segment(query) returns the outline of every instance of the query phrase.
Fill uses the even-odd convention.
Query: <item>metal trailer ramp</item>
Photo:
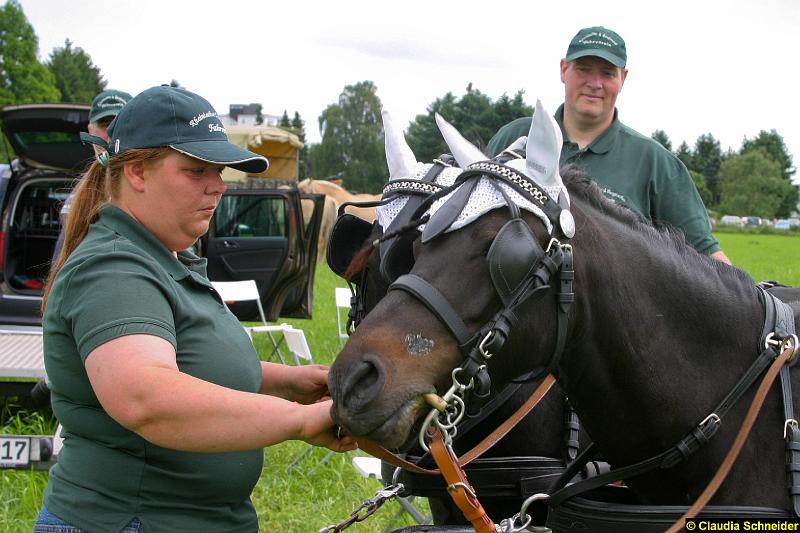
[[[30,326],[0,326],[0,396],[30,396],[37,382],[46,378],[43,358],[42,335],[42,328]],[[57,461],[57,451],[53,448],[59,444],[53,436],[39,435],[16,435],[0,434],[0,469],[26,469],[47,470]]]
[[[31,396],[37,381],[46,379],[43,356],[42,337],[42,328],[34,326],[22,326],[0,325],[0,396]]]
[[[43,358],[42,337],[42,328],[31,326],[0,326],[0,379],[11,378],[22,378],[41,379],[45,378],[45,371]]]

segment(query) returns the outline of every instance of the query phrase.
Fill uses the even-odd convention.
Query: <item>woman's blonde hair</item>
[[[145,165],[153,165],[168,155],[171,149],[167,147],[129,149],[119,155],[110,157],[105,168],[96,159],[76,187],[74,197],[65,224],[63,245],[55,262],[51,267],[44,289],[41,309],[44,313],[50,290],[58,273],[68,258],[83,240],[88,232],[90,224],[95,221],[100,207],[111,200],[118,197],[125,165],[131,163],[141,163]]]

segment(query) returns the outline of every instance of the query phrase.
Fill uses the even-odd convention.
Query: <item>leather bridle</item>
[[[454,187],[466,187],[469,191],[479,179],[488,178],[501,194],[507,196],[499,184],[504,183],[541,208],[551,222],[552,233],[544,250],[522,217],[518,206],[507,198],[511,218],[497,234],[487,256],[491,274],[502,267],[505,283],[498,281],[500,276],[492,276],[494,286],[503,307],[475,332],[470,330],[444,295],[427,281],[414,274],[402,275],[390,285],[389,290],[401,290],[411,295],[425,306],[448,330],[456,340],[464,359],[452,372],[453,385],[442,398],[455,408],[440,425],[440,429],[446,434],[462,419],[464,411],[463,393],[471,390],[470,401],[486,401],[490,392],[490,380],[487,368],[488,361],[502,349],[509,335],[518,322],[516,309],[531,298],[542,296],[551,285],[553,278],[558,274],[559,286],[557,339],[554,351],[547,364],[530,380],[537,379],[549,373],[558,363],[566,343],[567,325],[570,307],[574,300],[573,283],[574,275],[571,245],[559,241],[572,237],[574,225],[566,228],[564,212],[568,212],[536,184],[512,168],[492,162],[481,162],[472,165],[457,178]],[[464,206],[456,204],[438,230],[428,240],[439,236]],[[428,425],[437,421],[438,413],[432,409],[427,418],[420,435],[420,443],[427,452],[423,434]],[[429,199],[420,205],[419,210],[426,208]],[[428,224],[435,224],[437,213]],[[428,231],[427,225],[422,240]],[[447,208],[448,201],[441,209]]]

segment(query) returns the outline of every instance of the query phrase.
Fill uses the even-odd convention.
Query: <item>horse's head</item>
[[[427,392],[447,396],[457,384],[474,384],[473,396],[484,396],[489,374],[496,386],[525,370],[545,364],[556,344],[555,321],[556,291],[549,288],[551,271],[558,268],[560,249],[551,238],[573,236],[566,193],[557,170],[562,137],[557,123],[537,104],[525,157],[507,153],[505,165],[493,165],[446,122],[439,120],[443,134],[462,170],[439,182],[441,190],[415,208],[409,220],[382,235],[380,244],[370,251],[371,269],[392,283],[388,293],[365,318],[331,368],[329,383],[334,402],[332,413],[335,421],[356,436],[365,436],[388,447],[399,448],[412,443],[417,436],[411,431],[421,416],[430,410],[423,397]],[[391,179],[399,185],[410,176],[429,176],[429,170],[421,169],[405,143],[384,116],[388,157]],[[520,335],[516,312],[541,296],[548,302],[536,325],[539,336]],[[381,225],[389,231],[394,223],[386,212],[401,216],[404,207],[389,203],[378,212]],[[526,361],[508,361],[511,353],[526,354]],[[411,196],[394,200],[399,203],[411,202]],[[524,340],[527,344],[522,350],[518,344]]]

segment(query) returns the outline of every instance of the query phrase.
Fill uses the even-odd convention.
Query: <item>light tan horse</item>
[[[318,238],[317,253],[317,261],[321,261],[325,260],[327,243],[334,223],[335,223],[337,215],[337,206],[334,200],[330,197],[326,196],[325,198],[321,224]],[[312,199],[301,199],[302,212],[305,225],[308,224],[313,213],[314,203]]]
[[[380,200],[381,195],[365,194],[355,194],[351,193],[339,185],[326,180],[316,180],[308,178],[298,182],[298,189],[302,192],[308,193],[325,194],[327,198],[333,199],[336,204],[337,210],[342,203],[350,201],[359,202]],[[357,208],[352,206],[345,208],[347,212],[371,222],[375,221],[375,208]]]

